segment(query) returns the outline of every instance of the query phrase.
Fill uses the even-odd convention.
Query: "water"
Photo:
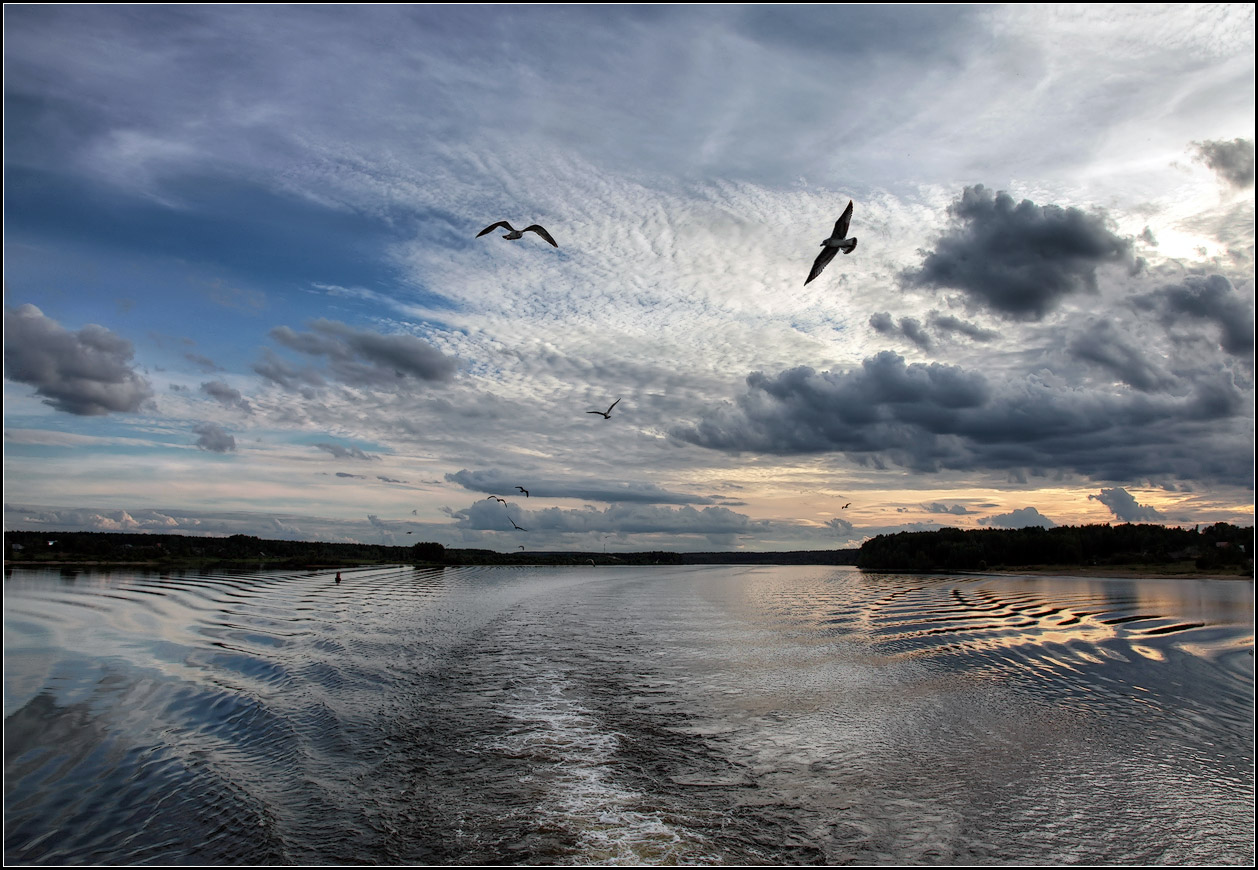
[[[11,569],[5,576],[5,859],[7,863],[760,864],[1254,863],[1253,586],[1243,581],[865,575],[847,567],[381,568],[334,572],[215,574]]]

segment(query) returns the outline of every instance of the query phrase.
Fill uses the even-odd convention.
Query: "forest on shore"
[[[408,546],[261,539],[255,536],[199,537],[178,535],[111,532],[55,532],[11,531],[4,534],[5,564],[60,564],[67,563],[189,565],[219,564],[276,568],[328,568],[374,564],[513,565],[599,565],[793,564],[856,565],[857,549],[775,552],[688,552],[654,551],[609,553],[588,551],[520,551],[503,553],[485,549],[448,548],[433,542],[421,542]]]
[[[860,549],[856,565],[868,570],[926,570],[979,571],[1041,567],[1101,567],[1136,566],[1165,570],[1178,567],[1182,572],[1253,573],[1254,526],[1240,527],[1221,522],[1205,527],[1180,528],[1151,524],[1096,525],[965,530],[954,528],[880,535],[865,542]]]
[[[508,565],[614,565],[785,564],[850,565],[873,571],[991,571],[1042,568],[1098,568],[1128,566],[1168,573],[1206,572],[1253,575],[1254,527],[1217,523],[1204,527],[1187,529],[1150,524],[1097,525],[965,530],[953,528],[875,536],[856,549],[773,552],[643,552],[524,551],[500,553],[492,550],[451,548],[429,541],[408,546],[261,539],[255,536],[199,537],[169,534],[9,531],[4,534],[5,565],[100,564],[226,566],[273,568],[332,568],[374,564]]]

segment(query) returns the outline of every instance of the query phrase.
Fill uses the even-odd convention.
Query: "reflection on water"
[[[223,574],[7,570],[5,582],[5,860],[20,863],[173,863],[734,864],[1252,863],[1254,856],[1253,588],[1249,582],[866,575],[850,568],[685,567],[681,568],[380,568],[335,572]]]

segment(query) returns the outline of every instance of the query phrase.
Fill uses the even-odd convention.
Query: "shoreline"
[[[1158,571],[1145,568],[1125,566],[1033,566],[1022,568],[1004,568],[982,572],[962,572],[969,574],[992,574],[1014,576],[1061,576],[1104,579],[1166,579],[1173,580],[1186,579],[1254,581],[1254,575],[1238,571],[1227,573],[1215,571]]]
[[[900,573],[960,574],[970,576],[1048,576],[1108,579],[1228,580],[1254,582],[1253,573],[1186,570],[1157,570],[1158,566],[1115,565],[1111,566],[1042,566],[1002,567],[986,570],[958,570],[943,568],[915,569],[858,569],[871,574]],[[143,568],[155,570],[185,570],[211,567],[224,568],[261,568],[265,570],[345,570],[382,565],[409,564],[426,567],[459,567],[460,563],[408,563],[396,562],[284,563],[281,559],[270,565],[247,560],[236,562],[221,560],[185,561],[142,560],[124,561],[98,560],[5,560],[4,567],[36,568],[40,567],[57,568],[75,567],[92,568]],[[528,561],[494,563],[506,566],[517,565],[540,566],[548,563]],[[762,565],[829,564],[821,563],[766,562]],[[571,562],[555,561],[555,567],[570,567]]]

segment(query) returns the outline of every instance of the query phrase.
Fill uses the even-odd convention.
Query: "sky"
[[[1016,6],[5,5],[4,16],[4,528],[121,531],[524,550],[832,550],[900,530],[1132,523],[1254,523],[1254,8],[1248,4]],[[856,246],[804,286],[814,259],[850,200]],[[531,232],[516,241],[478,232],[500,220],[547,228],[558,248]]]

